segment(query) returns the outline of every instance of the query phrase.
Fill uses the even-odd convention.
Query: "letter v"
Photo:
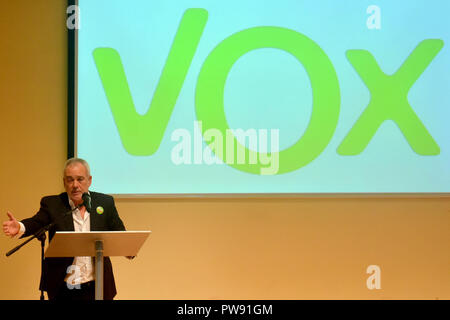
[[[338,148],[337,152],[342,155],[356,155],[362,152],[368,144],[382,123],[387,120],[395,121],[413,150],[419,155],[438,155],[440,151],[439,147],[424,125],[408,103],[407,95],[411,87],[424,71],[444,45],[442,40],[434,39],[429,39],[421,42],[414,50],[394,75],[387,75],[383,72],[370,52],[363,50],[347,50],[347,57],[371,92],[371,101]]]
[[[208,12],[203,9],[187,9],[181,20],[165,65],[161,75],[148,111],[144,116],[137,113],[131,95],[122,63],[118,52],[111,48],[98,48],[94,50],[93,56],[122,142],[125,149],[129,154],[142,156],[154,154],[158,149],[192,60],[195,53],[208,17]]]

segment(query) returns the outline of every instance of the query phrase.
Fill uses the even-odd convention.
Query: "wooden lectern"
[[[152,231],[91,231],[89,232],[56,232],[45,253],[45,257],[65,257],[88,256],[95,257],[95,300],[103,300],[103,256],[136,256],[139,250]]]

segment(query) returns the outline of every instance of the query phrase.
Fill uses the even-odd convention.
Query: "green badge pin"
[[[99,214],[103,214],[104,210],[103,207],[99,206],[96,208],[97,213]]]

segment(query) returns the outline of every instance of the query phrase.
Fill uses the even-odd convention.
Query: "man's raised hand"
[[[8,210],[7,215],[9,218],[10,219],[4,222],[3,223],[3,231],[7,236],[14,237],[19,232],[20,228],[20,226],[18,222],[12,214],[11,214]]]

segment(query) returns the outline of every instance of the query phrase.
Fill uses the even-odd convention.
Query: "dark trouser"
[[[74,286],[71,290],[66,283],[63,284],[58,293],[54,298],[56,300],[95,300],[95,281],[91,281],[86,283],[81,284],[78,286]]]

